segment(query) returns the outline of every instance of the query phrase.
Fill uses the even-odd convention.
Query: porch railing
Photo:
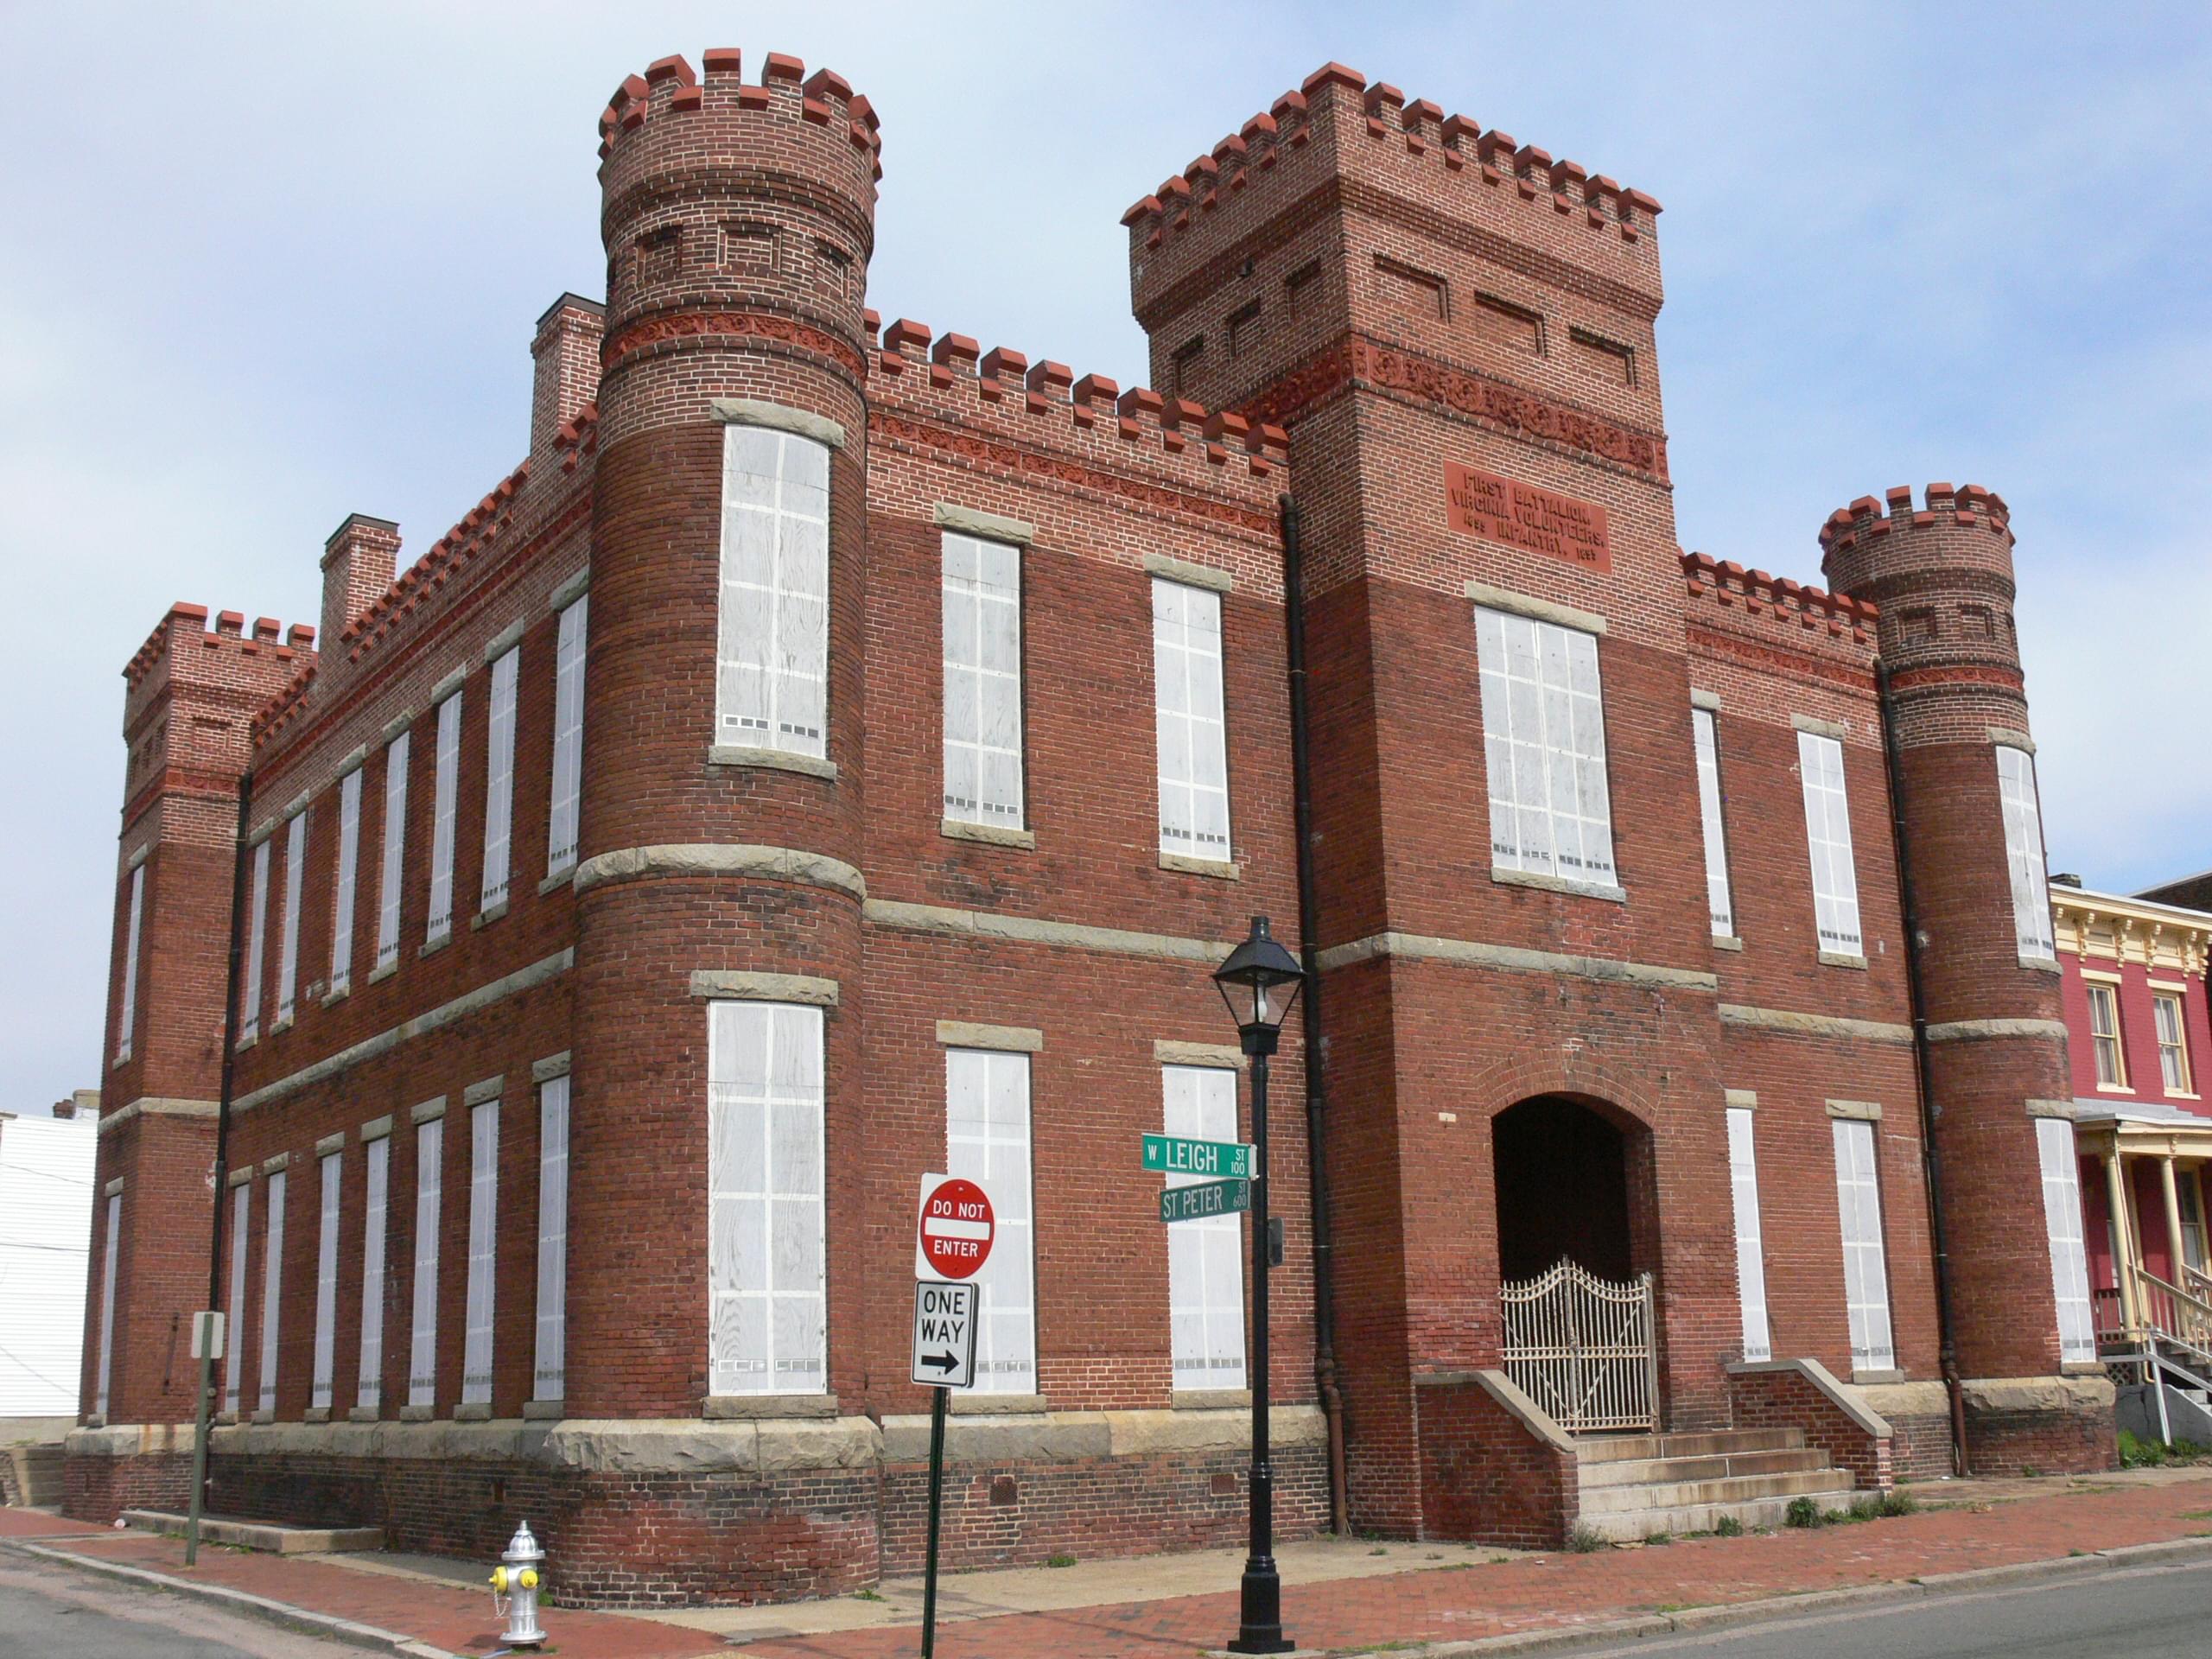
[[[1654,1282],[1649,1272],[1625,1284],[1602,1280],[1567,1257],[1563,1259],[1531,1280],[1501,1285],[1503,1331],[1503,1363],[1509,1377],[1568,1432],[1656,1428],[1659,1417]]]

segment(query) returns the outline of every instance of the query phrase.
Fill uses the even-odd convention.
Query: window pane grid
[[[1734,928],[1717,747],[1717,716],[1711,709],[1692,709],[1711,931],[1717,937],[1733,937]]]
[[[458,690],[439,706],[435,752],[433,842],[426,943],[434,943],[448,937],[451,922],[453,874],[456,826],[458,765],[463,696]]]
[[[486,910],[505,899],[509,886],[516,705],[520,650],[518,645],[504,652],[493,664],[488,720],[485,836],[480,907]]]
[[[308,817],[304,811],[291,818],[287,835],[285,859],[284,904],[280,956],[276,1015],[279,1025],[291,1020],[296,1006],[299,931],[304,857]]]
[[[2116,988],[2101,982],[2088,982],[2087,989],[2094,1053],[2098,1083],[2106,1087],[2126,1088],[2127,1078],[2119,1020]]]
[[[1020,830],[1024,823],[1020,555],[1015,547],[947,532],[943,538],[944,815],[955,821]]]
[[[1755,1151],[1754,1113],[1748,1109],[1731,1108],[1726,1110],[1745,1360],[1763,1361],[1772,1357],[1764,1274],[1764,1258]]]
[[[359,853],[362,772],[358,766],[341,779],[340,793],[340,842],[334,899],[330,989],[333,995],[346,990],[350,985]]]
[[[2094,1362],[2097,1356],[2088,1271],[2074,1131],[2069,1122],[2044,1118],[2036,1122],[2044,1204],[2050,1254],[2062,1363]]]
[[[342,1154],[330,1154],[319,1160],[320,1199],[317,1260],[316,1306],[310,1406],[328,1409],[333,1396],[339,1231]]]
[[[408,1404],[422,1406],[435,1402],[438,1248],[442,1193],[442,1119],[435,1119],[416,1127],[416,1191],[413,1272],[413,1293]]]
[[[2166,1091],[2185,1095],[2193,1090],[2183,1024],[2182,999],[2171,993],[2153,993],[2154,1023],[2160,1052],[2162,1079]]]
[[[1595,639],[1588,633],[1478,607],[1477,625],[1493,862],[1498,867],[1605,887],[1616,885],[1601,694]]]
[[[1173,1224],[1167,1228],[1173,1388],[1180,1390],[1243,1389],[1246,1386],[1243,1222],[1235,1213]],[[1237,1141],[1236,1072],[1224,1068],[1163,1067],[1164,1133],[1175,1136],[1225,1142]],[[1170,1188],[1190,1185],[1202,1177],[1169,1173],[1165,1183]]]
[[[990,1257],[974,1280],[979,1287],[976,1392],[1025,1395],[1037,1393],[1029,1059],[1027,1054],[947,1048],[947,1174],[979,1182],[989,1192],[994,1207],[995,1236]]]
[[[471,1161],[469,1233],[461,1401],[465,1403],[488,1403],[492,1395],[496,1276],[499,1103],[495,1100],[477,1104],[470,1111]]]
[[[1895,1357],[1891,1323],[1873,1124],[1861,1120],[1836,1120],[1833,1128],[1850,1339],[1854,1369],[1878,1370],[1894,1370]]]
[[[731,424],[725,429],[717,725],[723,740],[822,757],[825,748],[828,599],[828,450],[819,443],[790,434]]]
[[[381,855],[378,927],[376,966],[380,970],[396,962],[398,949],[404,849],[407,785],[411,732],[402,731],[385,747],[385,810]]]
[[[141,864],[131,871],[128,911],[123,978],[115,1057],[118,1063],[129,1060],[132,1055],[135,1018],[136,982],[143,914],[144,864]]]
[[[269,1176],[264,1229],[264,1274],[260,1325],[260,1367],[257,1410],[261,1413],[271,1413],[275,1410],[280,1327],[281,1287],[284,1243],[286,1172],[279,1170]]]
[[[368,1143],[365,1149],[365,1176],[360,1343],[357,1405],[372,1411],[380,1408],[389,1174],[390,1140],[387,1136]]]
[[[588,606],[588,594],[580,597],[560,613],[556,646],[554,744],[549,830],[548,874],[552,876],[575,862],[580,819],[581,765],[583,732],[583,688]]]
[[[2056,961],[2054,927],[2045,865],[2033,759],[2024,749],[2000,745],[1996,750],[2005,835],[2018,950],[2023,958]]]
[[[819,1008],[771,1003],[715,1002],[709,1007],[709,1392],[715,1395],[817,1393],[826,1387],[823,1020]]]
[[[1154,577],[1153,586],[1156,735],[1161,852],[1227,862],[1230,855],[1221,603],[1218,593]]]
[[[1839,954],[1861,955],[1863,947],[1841,744],[1836,738],[1802,730],[1798,734],[1801,774],[1820,949]]]
[[[533,1399],[556,1401],[564,1397],[566,1219],[569,1157],[569,1078],[550,1079],[541,1089],[537,1288]]]

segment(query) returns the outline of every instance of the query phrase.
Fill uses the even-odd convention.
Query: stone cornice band
[[[1705,991],[1717,991],[1719,979],[1712,973],[1601,957],[1578,956],[1478,942],[1418,935],[1392,931],[1322,950],[1317,958],[1323,971],[1382,957],[1413,961],[1434,960],[1509,971],[1548,974]]]
[[[668,876],[726,876],[757,878],[821,887],[865,900],[866,883],[860,871],[844,861],[796,849],[753,844],[684,843],[644,846],[596,855],[581,863],[571,881],[579,895],[601,885],[644,878]]]

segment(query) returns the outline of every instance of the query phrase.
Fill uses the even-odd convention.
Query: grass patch
[[[865,1588],[854,1593],[854,1599],[865,1601],[880,1602],[885,1599],[879,1592],[872,1588]]]
[[[1801,1496],[1792,1499],[1785,1510],[1784,1525],[1793,1529],[1815,1529],[1821,1525],[1824,1518],[1819,1505],[1812,1497]]]
[[[1069,1554],[1055,1554],[1047,1557],[1044,1564],[1048,1567],[1054,1568],[1070,1567],[1077,1564],[1077,1559],[1075,1555]]]
[[[1578,1521],[1567,1532],[1565,1547],[1567,1550],[1575,1553],[1592,1553],[1610,1548],[1609,1542],[1597,1529],[1585,1522]]]
[[[1725,1514],[1717,1518],[1713,1530],[1715,1535],[1722,1537],[1735,1537],[1742,1535],[1745,1529],[1743,1522],[1736,1516]]]

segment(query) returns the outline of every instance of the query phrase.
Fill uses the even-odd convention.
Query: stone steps
[[[1665,1459],[1605,1460],[1581,1466],[1579,1483],[1585,1492],[1599,1487],[1707,1480],[1736,1477],[1799,1472],[1825,1467],[1823,1454],[1811,1448],[1799,1447]]]
[[[202,1515],[200,1535],[204,1542],[236,1546],[279,1554],[296,1554],[382,1550],[384,1535],[380,1528],[309,1529]],[[188,1516],[164,1511],[124,1510],[122,1518],[130,1529],[179,1535],[187,1532]]]
[[[1804,1446],[1803,1431],[1792,1427],[1665,1433],[1603,1435],[1577,1441],[1577,1458],[1584,1465],[1616,1460],[1704,1456],[1764,1450],[1795,1449]]]
[[[1747,1529],[1779,1528],[1784,1524],[1792,1497],[1772,1497],[1587,1516],[1580,1523],[1608,1542],[1632,1542],[1662,1535],[1675,1536],[1713,1531],[1723,1516],[1732,1517]],[[1847,1489],[1809,1496],[1824,1514],[1847,1510],[1854,1495]]]
[[[1584,1528],[1611,1541],[1631,1541],[1656,1535],[1710,1531],[1726,1516],[1748,1528],[1780,1526],[1792,1502],[1808,1497],[1826,1512],[1847,1508],[1853,1497],[1851,1474],[1827,1465],[1824,1453],[1806,1446],[1802,1429],[1774,1428],[1593,1438],[1577,1442],[1580,1517]]]
[[[1600,1513],[1627,1513],[1646,1509],[1666,1509],[1818,1495],[1836,1491],[1839,1478],[1847,1494],[1850,1489],[1850,1477],[1840,1471],[1818,1466],[1798,1471],[1701,1480],[1644,1483],[1586,1488],[1581,1491],[1580,1511],[1587,1518]]]
[[[61,1503],[64,1491],[63,1448],[59,1443],[27,1443],[0,1450],[0,1455],[11,1459],[15,1484],[21,1494],[18,1502],[28,1506],[51,1506]]]

